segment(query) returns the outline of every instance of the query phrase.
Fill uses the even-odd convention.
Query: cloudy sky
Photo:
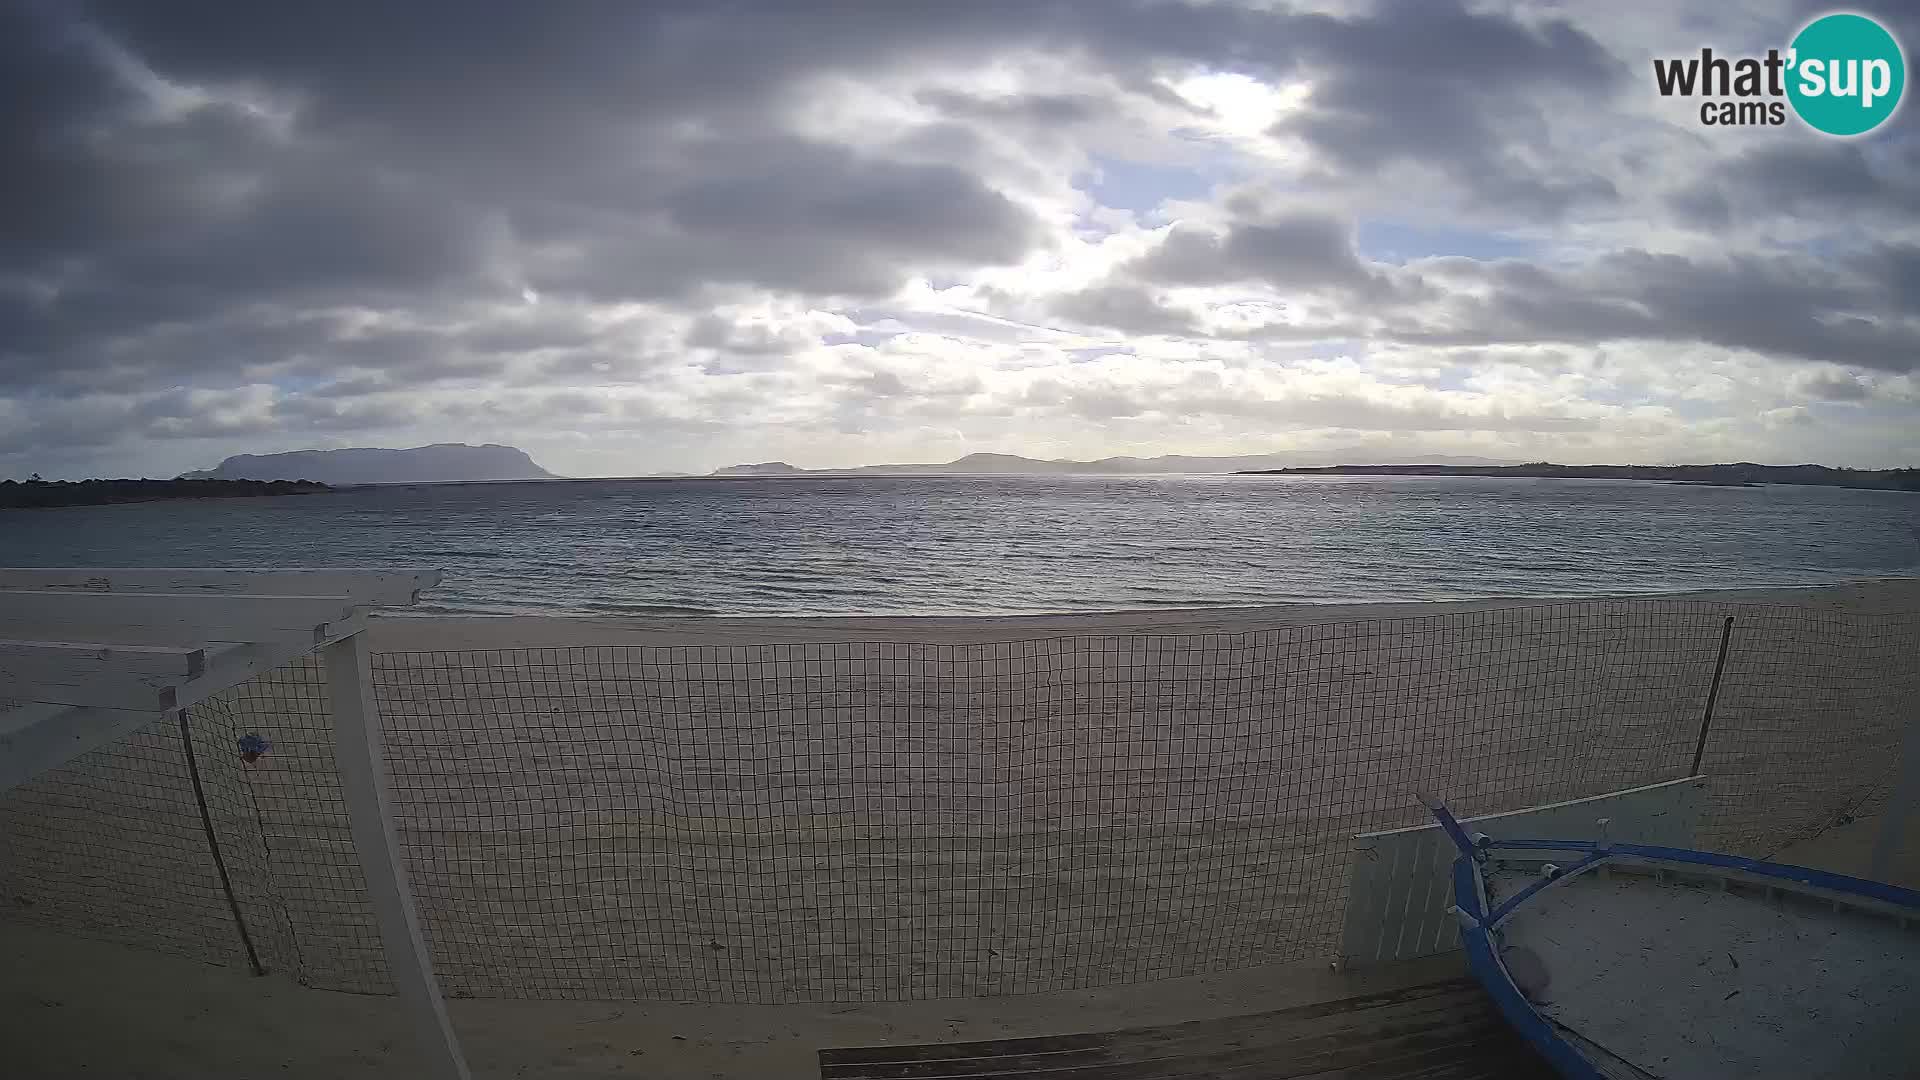
[[[1116,0],[917,0],[642,3],[21,3],[0,13],[0,157],[0,476],[171,475],[240,452],[455,441],[515,443],[567,475],[624,475],[781,458],[805,466],[949,458],[981,450],[1056,457],[1367,447],[1410,458],[1435,452],[1563,461],[1810,460],[1859,466],[1920,465],[1920,111],[1910,106],[1868,138],[1835,141],[1802,127],[1705,128],[1694,105],[1654,94],[1653,57],[1780,48],[1816,9],[1783,5],[1562,4],[1127,2]],[[1868,4],[1913,51],[1920,21]]]

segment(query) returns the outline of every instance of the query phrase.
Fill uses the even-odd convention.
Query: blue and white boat
[[[1591,1079],[1920,1077],[1920,892],[1818,870],[1686,849],[1610,842],[1470,836],[1443,805],[1429,807],[1460,853],[1452,868],[1453,903],[1472,971],[1510,1023],[1567,1078]]]

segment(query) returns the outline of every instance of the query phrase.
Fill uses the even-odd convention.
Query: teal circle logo
[[[1852,12],[1825,15],[1808,24],[1790,43],[1788,97],[1796,113],[1810,126],[1832,136],[1856,136],[1872,130],[1892,116],[1901,101],[1905,80],[1905,57],[1897,40],[1875,20]]]

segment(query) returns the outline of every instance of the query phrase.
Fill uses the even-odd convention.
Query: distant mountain
[[[1260,470],[1263,474],[1288,475],[1374,475],[1469,476],[1526,478],[1591,478],[1652,480],[1712,486],[1757,486],[1761,484],[1801,485],[1920,491],[1920,469],[1860,470],[1813,465],[1771,466],[1746,462],[1706,465],[1643,466],[1631,465],[1563,465],[1541,462],[1499,467],[1467,467],[1434,463],[1386,465],[1343,465],[1328,467],[1300,467]]]
[[[331,450],[307,450],[265,455],[239,455],[227,458],[214,469],[183,474],[184,479],[310,480],[332,485],[543,479],[555,478],[517,448],[501,445],[436,444],[408,449],[351,448]]]
[[[1005,454],[974,453],[946,463],[883,464],[834,469],[800,469],[784,461],[732,466],[714,471],[715,476],[776,476],[818,474],[1106,474],[1225,473],[1262,470],[1309,465],[1390,460],[1397,455],[1359,449],[1318,452],[1290,452],[1233,456],[1166,455],[1146,458],[1122,456],[1086,461],[1059,459],[1045,460]],[[1422,460],[1461,466],[1502,466],[1512,462],[1472,457],[1422,455]]]
[[[805,471],[783,461],[735,465],[716,470],[712,475],[719,476],[769,476],[795,474]]]

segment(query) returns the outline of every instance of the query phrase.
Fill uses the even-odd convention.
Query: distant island
[[[494,444],[474,445],[447,443],[404,449],[351,448],[328,450],[307,450],[264,455],[230,456],[213,469],[182,474],[181,479],[309,480],[331,485],[429,483],[547,479],[557,478],[516,447]]]
[[[1803,485],[1892,490],[1920,491],[1920,469],[1860,470],[1812,465],[1773,466],[1744,462],[1728,464],[1657,466],[1619,465],[1564,465],[1543,462],[1516,465],[1478,466],[1451,464],[1350,465],[1243,470],[1248,475],[1349,475],[1464,476],[1530,478],[1582,478],[1650,480],[1718,486],[1755,486],[1761,484]]]
[[[1062,459],[1036,459],[1007,454],[975,453],[944,463],[883,464],[827,469],[804,469],[782,461],[736,465],[718,469],[711,475],[767,477],[813,475],[882,474],[921,475],[934,474],[1125,474],[1258,472],[1313,463],[1361,460],[1378,455],[1370,452],[1349,450],[1314,453],[1302,452],[1228,456],[1165,455],[1147,458],[1124,456],[1085,461]],[[1441,456],[1429,459],[1459,466],[1504,466],[1512,463],[1484,458]]]
[[[328,485],[313,482],[200,479],[90,479],[82,481],[45,481],[36,479],[20,482],[9,479],[0,482],[0,509],[59,507],[142,502],[179,499],[234,498],[310,494],[329,491]]]

